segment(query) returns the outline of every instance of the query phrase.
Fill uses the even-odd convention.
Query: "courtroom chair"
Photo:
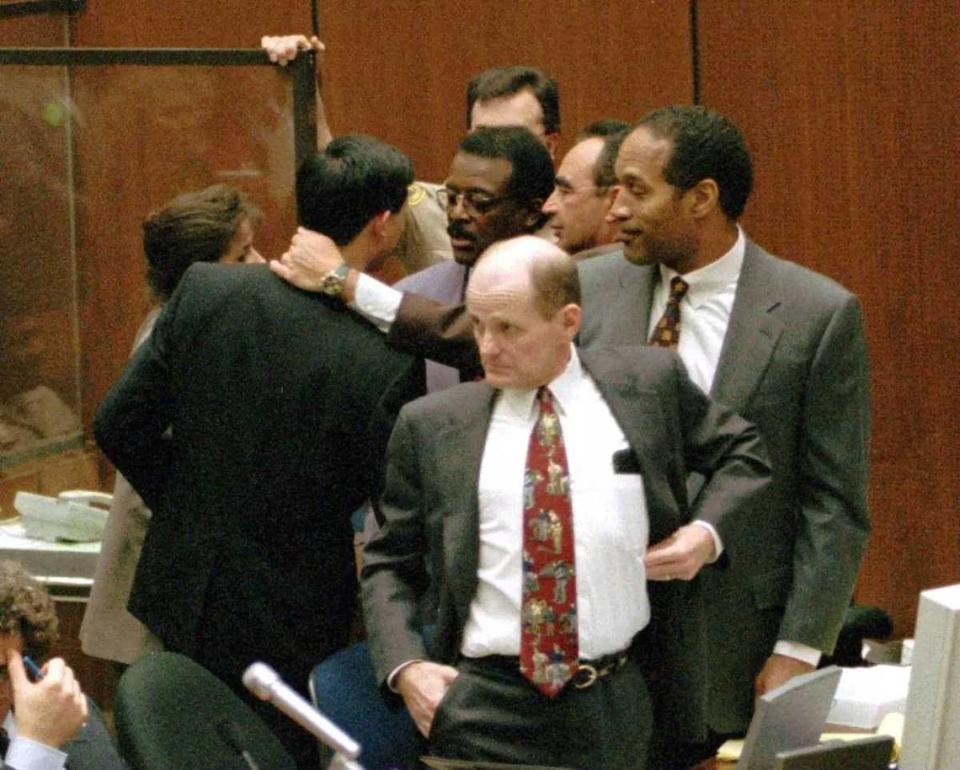
[[[869,665],[862,655],[864,639],[886,640],[891,638],[894,628],[892,619],[887,611],[877,607],[852,604],[845,612],[843,623],[833,654],[823,656],[820,666],[837,665],[844,667],[859,667]]]
[[[158,652],[141,658],[128,668],[119,681],[114,706],[114,715],[121,752],[134,770],[184,770],[188,768],[215,770],[256,766],[261,770],[296,770],[295,762],[264,722],[223,682],[203,667],[185,656],[170,652]],[[251,765],[241,754],[248,751],[255,764]]]
[[[416,767],[420,747],[415,726],[403,702],[388,704],[381,694],[369,655],[367,642],[361,641],[328,657],[316,666],[311,674],[309,688],[314,704],[320,712],[362,745],[358,761],[366,770],[411,770]],[[334,755],[328,747],[321,745],[322,767],[326,766]]]

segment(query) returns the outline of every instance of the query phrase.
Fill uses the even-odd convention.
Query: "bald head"
[[[575,262],[564,251],[544,240],[533,236],[523,236],[495,243],[481,256],[472,272],[467,292],[467,309],[472,320],[482,363],[489,382],[496,387],[535,388],[547,384],[564,370],[570,356],[570,344],[579,330],[581,315],[579,304],[580,290]]]
[[[474,289],[495,292],[519,288],[532,294],[532,300],[540,313],[547,319],[566,304],[580,304],[580,286],[575,262],[566,252],[540,237],[525,235],[496,243],[488,248],[472,272],[467,295]]]

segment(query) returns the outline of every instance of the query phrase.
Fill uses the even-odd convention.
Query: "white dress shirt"
[[[691,380],[707,393],[711,390],[731,316],[745,252],[745,235],[739,226],[737,240],[731,249],[718,260],[681,276],[690,287],[680,303],[681,322],[680,335],[677,351],[686,366]],[[666,306],[670,291],[670,281],[678,272],[660,264],[660,280],[653,293],[648,334],[649,339]],[[821,655],[820,651],[806,645],[780,639],[775,645],[774,652],[817,665]]]
[[[16,727],[12,712],[8,710],[3,726],[11,740],[2,764],[16,770],[62,770],[67,759],[67,755],[57,749],[27,738],[17,735]]]
[[[718,260],[681,276],[690,287],[680,303],[681,322],[680,335],[677,351],[686,366],[691,380],[709,394],[714,379],[731,314],[745,251],[745,236],[738,227],[738,237],[733,247]],[[660,282],[654,287],[647,340],[651,336],[665,309],[669,297],[671,279],[680,274],[660,263]]]
[[[650,613],[643,559],[648,542],[649,524],[641,475],[614,473],[613,454],[630,446],[591,377],[582,368],[575,350],[571,345],[571,359],[565,371],[550,384],[567,452],[573,518],[580,658],[591,659],[621,651],[649,621]],[[538,416],[534,391],[506,389],[499,394],[491,418],[479,476],[479,585],[465,626],[461,651],[468,658],[493,654],[518,655],[520,640],[523,522],[523,479],[530,435]]]

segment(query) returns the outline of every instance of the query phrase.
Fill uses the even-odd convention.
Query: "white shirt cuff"
[[[774,653],[799,660],[815,667],[819,664],[822,653],[821,651],[803,644],[784,640],[780,640],[775,643],[774,649]]]
[[[387,685],[391,692],[399,693],[395,686],[396,678],[402,670],[413,663],[422,662],[422,659],[412,659],[397,666],[388,676],[386,681]]]
[[[348,307],[377,327],[381,332],[388,333],[395,319],[402,297],[403,293],[365,274],[358,275],[354,301],[348,303]]]
[[[54,748],[22,736],[16,736],[11,741],[4,759],[3,766],[8,766],[17,770],[62,770],[67,759],[67,754]]]
[[[721,539],[714,526],[708,522],[696,519],[690,522],[707,530],[713,539],[715,548],[715,553],[714,558],[707,563],[714,563],[723,552],[723,544]]]

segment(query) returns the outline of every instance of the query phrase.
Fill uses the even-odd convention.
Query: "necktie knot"
[[[689,289],[689,285],[681,276],[676,276],[671,279],[670,286],[670,295],[668,301],[679,303],[683,298]]]
[[[536,393],[536,399],[542,411],[545,408],[552,409],[553,405],[553,396],[548,386],[541,386]]]

